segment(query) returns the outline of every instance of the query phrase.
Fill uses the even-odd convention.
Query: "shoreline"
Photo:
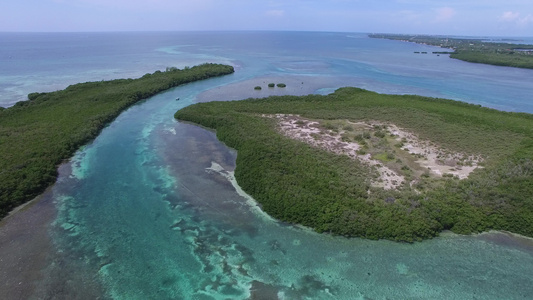
[[[286,243],[285,239],[281,240],[282,237],[284,237],[287,230],[279,231],[279,234],[266,235],[262,233],[271,233],[267,230],[261,231],[261,235],[253,236],[253,229],[237,227],[241,231],[234,232],[230,230],[228,231],[219,231],[220,236],[225,238],[220,240],[221,244],[223,243],[225,248],[228,244],[226,239],[231,234],[235,235],[239,239],[248,241],[251,240],[249,244],[246,244],[250,252],[250,257],[256,258],[264,254],[270,255],[271,250],[273,253],[272,258],[277,259],[282,257],[281,250],[287,250],[294,251],[296,254],[292,258],[296,262],[285,265],[284,260],[280,259],[281,265],[280,266],[272,266],[277,272],[269,272],[274,277],[279,274],[279,277],[282,277],[284,282],[299,284],[298,277],[290,278],[285,276],[285,272],[289,273],[292,272],[297,275],[306,276],[301,278],[304,279],[316,275],[312,273],[316,270],[316,274],[322,271],[326,272],[323,276],[318,275],[317,278],[323,278],[326,279],[330,274],[327,273],[329,270],[339,271],[339,276],[334,279],[343,280],[343,283],[351,280],[353,278],[354,285],[357,284],[360,291],[360,297],[380,298],[377,296],[366,291],[372,291],[372,287],[368,288],[364,285],[368,283],[371,285],[380,285],[383,284],[383,290],[391,290],[392,285],[392,292],[402,292],[402,289],[407,288],[419,289],[421,288],[421,284],[427,284],[427,287],[431,287],[429,279],[435,277],[436,281],[434,286],[435,289],[442,288],[442,296],[452,295],[454,287],[446,282],[438,284],[438,276],[446,276],[454,277],[449,282],[456,283],[456,281],[461,285],[455,285],[456,288],[469,291],[465,288],[467,285],[463,284],[460,277],[454,275],[453,271],[446,274],[445,271],[451,270],[452,268],[446,268],[452,266],[462,274],[469,275],[472,274],[471,277],[475,279],[468,278],[472,283],[479,278],[475,276],[483,276],[484,263],[487,263],[489,266],[486,266],[488,271],[498,273],[499,270],[496,268],[509,263],[505,259],[501,262],[496,267],[491,269],[489,259],[485,258],[484,251],[490,252],[492,248],[497,248],[495,244],[481,242],[480,240],[489,240],[491,233],[497,236],[490,241],[495,243],[501,243],[502,245],[508,245],[506,243],[507,232],[492,231],[463,235],[445,231],[440,233],[437,237],[409,245],[396,242],[391,244],[389,240],[379,240],[378,243],[374,243],[374,241],[364,238],[347,238],[343,236],[338,236],[325,232],[325,233],[318,233],[309,227],[304,227],[303,225],[285,223],[273,218],[261,209],[261,205],[254,198],[249,199],[239,193],[240,185],[234,178],[234,169],[226,167],[222,160],[215,160],[223,166],[228,174],[229,178],[224,178],[213,172],[213,175],[211,175],[217,183],[228,180],[229,184],[223,182],[224,192],[227,190],[235,189],[235,198],[242,196],[246,198],[239,201],[232,205],[240,205],[240,203],[243,203],[242,208],[247,211],[246,214],[251,216],[257,212],[257,214],[266,215],[269,219],[272,219],[275,224],[269,225],[267,228],[277,228],[277,227],[286,228],[295,231],[306,231],[305,234],[294,234],[295,237],[304,237],[305,238],[311,236],[320,237],[320,238],[314,238],[309,240],[327,240],[323,245],[331,246],[330,252],[331,256],[328,256],[328,252],[323,250],[326,255],[316,256],[316,260],[313,262],[315,252],[313,252],[313,248],[320,249],[318,246],[322,246],[322,244],[315,244],[302,243],[300,249],[290,249],[291,242],[288,238]],[[48,227],[46,238],[50,240],[52,243],[54,238],[60,241],[57,247],[52,244],[51,247],[55,247],[50,250],[44,247],[40,248],[35,243],[37,243],[37,239],[40,239],[44,237],[39,235],[44,229],[25,232],[29,235],[34,235],[37,239],[31,239],[27,242],[27,247],[20,247],[12,251],[18,251],[19,253],[16,253],[23,258],[20,264],[28,264],[30,269],[32,262],[30,260],[24,259],[26,257],[38,259],[39,257],[32,257],[31,250],[33,246],[42,252],[45,253],[49,251],[47,260],[56,266],[53,267],[51,265],[50,270],[43,270],[48,272],[41,271],[40,276],[42,277],[38,278],[33,281],[33,287],[29,285],[30,282],[26,280],[22,281],[14,280],[12,298],[20,299],[20,298],[31,298],[24,295],[24,297],[14,293],[20,291],[24,292],[23,289],[27,289],[31,291],[29,292],[34,297],[45,295],[50,297],[51,291],[59,291],[60,292],[69,288],[72,290],[72,284],[61,285],[62,280],[66,282],[71,281],[78,283],[78,291],[83,296],[83,293],[88,293],[84,295],[89,298],[88,295],[95,295],[90,292],[93,290],[98,290],[94,287],[97,283],[80,280],[82,274],[96,278],[100,275],[90,271],[83,271],[83,269],[77,269],[78,264],[81,263],[81,259],[76,263],[76,261],[70,260],[72,264],[68,264],[69,261],[63,258],[72,251],[70,247],[75,247],[74,243],[69,244],[61,243],[63,241],[62,235],[65,234],[57,229]],[[12,245],[3,242],[4,226],[11,226],[12,222],[20,217],[21,220],[26,218],[28,222],[33,221],[31,214],[27,212],[39,212],[41,205],[44,205],[43,201],[47,199],[36,199],[44,195],[41,194],[29,202],[13,209],[4,219],[0,219],[0,243],[3,249],[4,247],[12,247]],[[467,252],[456,253],[452,251],[433,253],[431,251],[417,252],[414,256],[414,259],[406,258],[416,251],[410,251],[417,248],[416,245],[424,245],[424,247],[419,248],[426,248],[425,245],[433,245],[456,244],[458,245],[456,248],[451,248],[453,250],[475,249]],[[454,261],[453,259],[450,260],[442,260],[442,255],[449,255],[450,257],[461,258],[460,256],[462,254],[466,254],[465,257],[468,258],[476,256],[481,258],[475,262],[480,262],[478,265],[479,267],[472,268],[471,270],[468,265],[457,264],[458,268],[453,264],[447,264],[446,262]],[[274,91],[288,91],[289,88],[291,88],[290,81],[286,77],[264,77],[268,79],[264,80],[261,78],[259,80],[263,88],[262,92],[257,93],[258,95],[263,95],[270,90],[263,85],[270,81],[278,83],[281,82],[289,84],[285,90],[275,88]],[[241,94],[247,93],[251,95],[255,94],[253,79],[246,80],[246,86],[243,81],[231,84],[232,88],[237,90],[242,87]],[[258,299],[267,295],[265,291],[265,284],[259,281],[253,281],[251,290],[253,299],[255,295]],[[339,262],[344,262],[345,266],[350,268],[349,275],[355,274],[358,272],[365,276],[357,277],[342,276],[348,275],[341,273],[341,270],[336,270],[335,265],[337,259]],[[233,225],[233,222],[239,226],[264,226],[263,221],[247,224],[248,219],[245,220],[229,220],[228,224]],[[404,273],[394,276],[397,265],[412,267],[412,273]],[[217,249],[214,248],[218,244],[210,244],[209,241],[201,240],[202,245],[209,246],[201,249],[205,251],[211,251],[216,254]],[[280,239],[280,244],[284,247],[279,249],[269,249],[268,243],[275,239]],[[251,261],[247,263],[251,266],[252,264],[257,264],[258,268],[269,268],[267,264],[268,260]],[[0,294],[4,295],[4,297],[10,298],[10,295],[3,291],[12,287],[6,284],[9,282],[2,279],[3,284],[0,290]],[[173,149],[172,147],[166,149],[160,148],[154,146],[154,149],[161,152],[177,152],[176,155],[181,155],[179,149]],[[419,257],[427,254],[428,256],[434,259],[435,265],[424,264],[424,261]],[[137,260],[136,253],[134,252],[140,248],[131,248],[132,257],[125,256],[125,262]],[[16,278],[25,275],[17,273],[17,269],[12,269],[8,275]],[[518,239],[517,244],[511,244],[510,247],[520,243],[520,235],[509,233],[512,236],[509,238],[512,242],[514,239]],[[401,282],[402,286],[395,291],[393,289],[396,286],[391,284],[394,283],[395,280],[405,280],[405,282]],[[183,168],[183,165],[176,164],[175,169],[183,168],[183,174],[190,175],[185,173],[192,172],[189,168]],[[204,144],[199,144],[199,148],[206,152],[212,153],[212,148],[206,147]],[[391,256],[395,258],[389,261],[384,259],[383,255],[387,255],[388,253],[398,254],[397,256]],[[99,234],[82,235],[83,239],[99,238]],[[341,252],[340,250],[346,250],[338,245],[345,244],[350,246],[355,245],[354,247],[348,249],[348,252]],[[146,268],[143,269],[130,269],[133,274],[137,273],[137,276],[141,276],[139,273],[146,271]],[[150,272],[146,278],[149,281],[153,278],[154,283],[160,274],[153,274],[150,276]],[[197,161],[196,164],[200,166],[196,171],[197,173],[206,173],[203,167],[207,167],[199,164]],[[116,278],[122,280],[122,283],[127,283],[125,274],[117,275]],[[487,246],[485,249],[482,248],[468,248],[468,244]],[[488,280],[483,287],[488,287],[489,292],[486,292],[488,294],[491,292],[490,282],[494,280]],[[170,246],[173,247],[172,251],[177,252],[180,251],[176,246],[169,243],[169,240],[165,241]],[[218,93],[216,97],[219,97],[221,100],[228,100],[233,98],[232,96],[224,96],[220,97]],[[198,160],[198,156],[182,157],[185,160]],[[268,296],[277,297],[278,289],[272,288],[275,291],[268,294]],[[4,269],[4,262],[1,262],[0,258],[0,274],[8,269]],[[216,87],[209,89],[206,93],[213,90],[223,91],[226,86],[222,86],[220,90]],[[382,248],[388,247],[387,245],[392,245],[390,252],[386,251],[381,252]],[[320,283],[320,281],[303,282],[309,284],[306,287]],[[154,253],[161,257],[165,257],[160,249]],[[304,78],[304,89],[309,87],[307,78]],[[165,114],[167,118],[172,115],[174,111],[170,112],[166,109]],[[119,236],[118,243],[125,243],[128,241]],[[245,236],[246,233],[253,237],[247,238],[246,239],[236,235],[239,234]],[[78,275],[79,277],[70,277],[72,275],[76,275],[72,270],[77,270],[81,274]],[[168,197],[169,204],[172,199],[173,201],[182,201],[177,198]],[[176,130],[168,131],[168,135],[176,135]],[[220,190],[211,189],[213,195],[217,195]],[[302,260],[302,263],[297,264],[297,262],[301,262],[298,259],[302,257],[309,258],[308,260]],[[177,271],[185,276],[192,275],[180,270]],[[233,219],[231,214],[222,215],[221,218],[227,216],[228,219]],[[254,203],[250,205],[250,208],[246,208],[246,203],[253,201]],[[310,252],[310,259],[308,254],[303,252],[304,247]],[[392,277],[384,277],[383,274],[390,272]],[[380,269],[384,269],[383,273],[377,273],[373,271]],[[502,273],[501,278],[505,280],[507,279],[503,276],[512,273]],[[227,155],[216,155],[212,157],[230,157]],[[196,203],[187,204],[189,208],[197,205]],[[213,133],[213,130],[202,126],[202,128]],[[111,218],[111,221],[116,223],[119,218]],[[407,281],[407,277],[413,278],[413,283]],[[517,269],[514,271],[516,275],[520,275],[520,271]],[[57,210],[53,201],[49,204],[54,207],[53,209]],[[296,77],[294,78],[296,84],[301,84]],[[291,258],[283,253],[283,257],[287,257],[286,262]],[[424,268],[416,269],[415,273],[415,266],[423,266]],[[52,189],[58,185],[56,180],[56,183],[50,187]],[[190,186],[187,184],[179,187],[187,188]],[[322,77],[316,77],[318,82],[323,79]],[[401,249],[408,249],[401,255]],[[171,269],[163,264],[162,268]],[[27,274],[28,278],[36,273]],[[228,89],[226,92],[230,95],[231,89]],[[58,254],[59,251],[64,251],[65,254]],[[369,269],[368,272],[372,272],[372,276],[370,276],[370,273],[367,274],[367,268]],[[428,273],[423,273],[424,270],[429,270]],[[515,278],[512,277],[508,280],[513,281]],[[18,283],[23,282],[23,284],[18,287]],[[287,291],[291,287],[287,284]],[[103,159],[105,156],[96,156]],[[209,216],[209,211],[206,212],[206,216]],[[122,224],[120,230],[127,227],[124,227]],[[179,234],[178,232],[172,232],[172,234]],[[372,250],[372,245],[377,246]],[[177,133],[179,135],[183,134],[179,131]],[[216,203],[222,206],[224,203]],[[514,248],[508,248],[514,252]],[[49,283],[52,282],[57,283],[53,285]],[[57,297],[60,297],[61,294],[56,294]],[[100,295],[103,299],[106,295]],[[433,248],[434,250],[438,250],[438,247]],[[205,281],[210,283],[209,278]],[[513,286],[512,282],[507,285]],[[261,218],[252,217],[257,220]],[[324,286],[316,287],[322,289]],[[191,189],[194,193],[197,190]],[[117,192],[120,192],[120,189],[116,189]],[[291,270],[291,267],[298,270]],[[529,274],[529,271],[526,270],[526,274]],[[503,284],[498,287],[506,286]],[[224,154],[224,151],[218,152]],[[213,203],[217,200],[211,200]],[[106,245],[110,245],[110,243],[105,243]],[[355,263],[351,265],[352,260]],[[255,276],[255,273],[249,273]],[[183,123],[194,124],[189,122]],[[64,192],[60,191],[61,194],[64,194]],[[465,271],[462,270],[464,265]],[[174,103],[174,99],[170,99]],[[227,226],[226,228],[230,228],[231,226]],[[274,233],[278,233],[277,231],[273,231]],[[54,234],[50,236],[50,232]],[[302,268],[300,273],[300,265]],[[427,279],[425,275],[429,275]],[[526,282],[530,282],[529,278]],[[137,288],[141,288],[140,284]],[[357,248],[358,244],[361,247]],[[0,253],[3,253],[1,248]],[[481,250],[477,253],[476,250]],[[341,266],[341,263],[338,264],[338,266]],[[529,263],[524,266],[529,266]],[[266,288],[271,286],[266,285]],[[351,292],[348,287],[348,292]],[[36,294],[35,291],[41,294]],[[201,225],[204,223],[197,223]],[[150,236],[146,234],[143,236]],[[261,246],[257,248],[254,246]],[[222,256],[224,253],[220,252]],[[323,281],[327,283],[330,281]],[[336,291],[341,290],[337,288]],[[450,241],[448,244],[447,239]],[[309,79],[313,79],[311,76]],[[147,114],[149,117],[151,114]],[[165,139],[167,136],[163,136]],[[533,240],[533,238],[527,238]],[[533,248],[527,248],[528,250]],[[292,255],[293,252],[289,252]],[[57,264],[62,262],[63,264]],[[308,270],[305,270],[309,266]],[[243,85],[238,84],[243,83]],[[137,122],[142,122],[139,120]],[[350,252],[353,249],[353,252]],[[509,268],[512,271],[512,268]],[[504,269],[507,272],[507,269]]]
[[[492,228],[505,229],[506,219],[499,223],[487,218],[478,218],[474,224],[466,221],[480,213],[470,201],[462,200],[466,193],[480,193],[477,183],[487,179],[487,168],[513,168],[504,161],[513,158],[507,149],[488,148],[492,136],[506,140],[509,147],[521,148],[518,141],[530,136],[531,130],[512,127],[515,122],[531,122],[523,115],[506,113],[461,102],[443,99],[384,95],[354,88],[344,88],[326,96],[311,95],[302,97],[289,96],[225,102],[224,104],[200,103],[180,110],[174,115],[177,119],[211,126],[229,147],[235,148],[246,157],[247,165],[241,167],[239,175],[245,188],[255,191],[254,197],[270,215],[284,222],[304,224],[320,232],[331,232],[340,235],[411,242],[434,237],[443,230],[451,228],[458,233],[474,233]],[[386,165],[405,176],[410,186],[396,192],[373,187],[370,181],[379,175],[371,173],[372,177],[360,178],[366,169],[342,156],[316,152],[313,147],[303,147],[297,142],[281,139],[271,123],[261,118],[273,113],[290,115],[305,112],[312,119],[343,120],[347,119],[383,120],[420,135],[415,136],[383,131],[383,125],[372,126],[378,131],[360,133],[353,123],[347,131],[354,132],[341,137],[347,141],[358,140],[367,147],[360,155],[372,154],[384,162],[378,166]],[[447,183],[460,186],[460,181],[474,168],[483,157],[501,157],[482,163],[471,180],[474,184],[460,193],[445,188]],[[502,119],[501,130],[491,134],[470,129],[492,121],[496,115]],[[348,200],[354,194],[357,204],[363,207],[356,210],[345,205],[346,211],[323,209]],[[456,113],[480,115],[475,121],[453,122],[455,114],[449,113],[452,108]],[[427,160],[446,165],[446,175],[432,170],[426,161],[419,162],[429,152]],[[419,138],[429,143],[431,150],[413,150]],[[526,168],[532,163],[525,157],[516,163],[516,168]],[[344,132],[344,127],[327,123],[325,128],[338,130],[337,137]],[[527,220],[523,219],[518,232],[528,233]],[[388,212],[400,220],[394,225],[389,218],[382,218]],[[522,196],[511,202],[512,207],[528,200]],[[428,213],[435,208],[441,208],[441,217]],[[440,116],[440,121],[428,127],[427,122],[435,120],[434,114]],[[511,178],[494,187],[506,189]],[[319,135],[317,129],[307,134],[315,140]],[[310,182],[329,182],[330,189]],[[444,197],[451,193],[457,193],[457,201]],[[309,174],[296,177],[294,169]],[[379,210],[367,208],[374,200]],[[302,163],[321,157],[316,164]],[[259,176],[261,167],[270,177]],[[378,109],[394,101],[388,110]],[[414,118],[414,110],[426,112]],[[350,218],[338,217],[351,212],[354,216]],[[411,211],[419,207],[419,214],[411,215]],[[296,162],[289,162],[291,155],[297,156]],[[252,157],[261,153],[267,158]],[[347,187],[349,194],[339,192]],[[303,193],[303,197],[288,198]],[[410,192],[415,196],[404,199]],[[361,184],[353,186],[353,179]],[[311,109],[317,109],[318,113],[312,114]],[[242,145],[241,140],[252,141]],[[483,202],[492,203],[491,197]],[[523,214],[527,215],[531,212],[526,209]],[[503,135],[504,130],[512,134]],[[358,217],[362,210],[364,217]],[[366,221],[355,222],[358,218]],[[437,154],[432,149],[440,149]],[[425,201],[428,196],[433,201]],[[431,105],[432,111],[426,111]],[[430,171],[437,174],[432,177]],[[234,112],[241,112],[238,117]]]
[[[533,237],[529,237],[508,231],[502,230],[489,230],[478,233],[466,234],[460,234],[447,230],[440,232],[439,235],[431,239],[427,239],[410,244],[422,243],[441,238],[459,238],[463,237],[475,239],[481,239],[504,246],[513,246],[517,248],[523,248],[527,251],[533,253]],[[211,162],[211,167],[205,169],[206,171],[215,173],[225,178],[234,188],[237,194],[246,199],[246,202],[252,210],[263,218],[276,223],[283,223],[283,222],[271,216],[263,210],[260,204],[251,196],[242,190],[234,176],[234,171],[228,171],[215,162]],[[289,227],[314,234],[323,235],[327,235],[333,237],[340,237],[348,239],[356,239],[369,240],[361,237],[348,237],[335,235],[325,232],[321,233],[317,232],[312,228],[300,224],[286,223]],[[210,130],[200,125],[196,125],[205,130]],[[490,238],[490,235],[495,235],[495,238]],[[390,241],[386,239],[381,239],[380,241]],[[399,241],[393,241],[395,243],[404,243]],[[189,124],[194,125],[194,123],[188,122]]]
[[[234,171],[229,171],[225,169],[216,162],[212,161],[211,166],[205,169],[206,171],[215,173],[225,178],[234,188],[237,194],[246,199],[246,202],[252,210],[256,211],[260,216],[274,222],[282,223],[284,222],[271,216],[261,208],[261,204],[250,195],[243,191],[239,184],[234,176]],[[439,235],[433,238],[443,238],[450,235],[453,238],[462,237],[477,238],[492,234],[495,235],[509,237],[516,240],[516,242],[525,241],[530,244],[528,248],[533,254],[533,238],[508,231],[502,230],[496,230],[490,229],[490,230],[477,233],[467,234],[461,234],[455,233],[449,230],[445,230],[439,233]],[[344,236],[333,235],[325,232],[323,233],[316,232],[313,228],[300,224],[294,223],[285,223],[292,227],[315,234],[324,235],[322,234],[340,237],[344,237]],[[209,132],[216,132],[216,130],[205,126],[188,121],[178,121],[181,122],[198,127]],[[218,141],[239,155],[238,151],[228,146],[222,141]],[[365,238],[357,237],[345,237],[345,238],[350,239],[354,238],[367,240]],[[416,243],[422,243],[433,239],[427,239],[428,240],[416,241]],[[503,245],[508,245],[505,243],[497,243]],[[381,239],[384,241],[389,241],[391,240]],[[392,241],[398,243],[403,243],[396,241]]]
[[[467,38],[461,38],[433,35],[394,34],[368,34],[369,38],[383,39],[413,43],[422,45],[438,47],[444,49],[451,49],[455,51],[449,53],[445,53],[441,51],[434,51],[433,54],[450,54],[449,58],[460,60],[465,62],[507,67],[527,69],[533,69],[533,58],[529,54],[533,52],[533,45],[525,44],[510,44],[502,41],[498,43],[477,39]],[[524,51],[516,51],[520,49]],[[421,53],[427,54],[425,51]]]
[[[216,64],[204,64],[181,70],[174,68],[164,72],[158,71],[136,79],[125,79],[97,82],[89,82],[72,85],[63,90],[47,93],[32,93],[28,95],[28,101],[21,101],[8,109],[1,110],[0,127],[17,134],[5,136],[4,140],[0,147],[0,156],[12,157],[2,166],[8,171],[0,174],[0,181],[15,182],[11,186],[3,185],[5,191],[0,198],[0,219],[9,214],[12,206],[30,201],[56,182],[58,165],[66,159],[70,159],[80,148],[96,138],[100,132],[128,108],[142,100],[146,99],[170,88],[200,80],[235,73],[232,66]],[[63,117],[69,114],[77,114],[78,120],[74,121]],[[15,120],[25,118],[26,127],[22,128]],[[51,115],[54,121],[43,119],[41,115]],[[46,162],[44,167],[36,163],[40,158]],[[48,106],[49,100],[54,101],[55,107]],[[65,135],[68,131],[66,127],[76,134]],[[109,87],[113,87],[113,93],[106,92]],[[26,152],[18,151],[25,147]]]

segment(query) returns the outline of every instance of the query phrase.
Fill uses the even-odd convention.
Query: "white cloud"
[[[514,21],[518,19],[520,15],[521,14],[517,12],[507,11],[508,12],[504,12],[500,18],[501,21],[506,21],[510,22]]]
[[[434,20],[434,22],[446,22],[450,20],[456,15],[456,11],[452,8],[448,7],[442,7],[437,9],[436,10],[437,14]]]
[[[506,11],[500,16],[499,20],[503,22],[515,23],[517,25],[521,27],[524,27],[530,24],[533,24],[533,15],[531,14],[526,15],[522,16],[522,14],[518,12]]]
[[[533,23],[533,16],[532,14],[528,14],[528,15],[524,17],[519,19],[519,24],[524,26],[530,24],[528,23]]]
[[[285,11],[283,10],[268,10],[270,11],[266,11],[265,13],[267,16],[276,17],[283,17],[285,15]]]

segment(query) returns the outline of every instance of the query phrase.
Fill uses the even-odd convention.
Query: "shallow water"
[[[192,299],[247,299],[255,289],[258,295],[275,295],[288,299],[375,299],[398,298],[420,299],[435,298],[458,299],[472,298],[489,299],[520,299],[533,293],[533,246],[518,247],[482,237],[465,237],[447,234],[437,239],[411,245],[382,241],[371,241],[333,237],[280,223],[268,217],[237,193],[225,177],[208,169],[214,161],[230,172],[234,167],[235,153],[218,142],[213,133],[191,125],[178,123],[160,112],[174,109],[187,103],[174,101],[176,94],[190,100],[190,94],[223,80],[217,79],[172,90],[132,108],[122,115],[92,144],[79,153],[74,160],[75,178],[69,178],[68,185],[77,187],[69,193],[56,195],[59,213],[53,233],[58,248],[66,252],[73,251],[84,260],[85,273],[96,272],[106,294],[117,299],[175,298]],[[150,115],[146,123],[137,121]]]
[[[415,54],[415,51],[437,52],[440,48],[403,42],[367,38],[367,34],[357,33],[274,32],[153,32],[149,33],[0,33],[0,106],[11,106],[17,101],[25,100],[28,93],[53,91],[74,83],[116,78],[139,77],[146,73],[171,66],[184,67],[206,62],[228,63],[235,65],[240,80],[266,76],[295,76],[299,79],[322,77],[328,79],[327,91],[349,85],[386,93],[413,94],[450,98],[508,111],[533,112],[533,101],[530,96],[533,92],[531,81],[533,70],[473,64],[451,59],[447,55]]]
[[[237,154],[216,140],[215,133],[173,120],[173,112],[197,101],[224,100],[283,93],[302,94],[314,92],[325,93],[339,86],[353,85],[384,92],[415,93],[434,96],[451,94],[459,99],[512,110],[533,111],[529,94],[533,88],[524,80],[513,80],[532,75],[533,71],[467,64],[435,56],[419,57],[411,53],[427,46],[367,39],[360,35],[295,33],[251,33],[217,34],[189,38],[181,43],[169,36],[158,36],[158,47],[143,46],[185,65],[197,60],[229,61],[236,66],[236,74],[178,87],[131,107],[106,128],[96,140],[79,151],[69,164],[62,166],[57,184],[44,196],[49,200],[38,203],[57,208],[43,223],[50,237],[46,257],[42,259],[41,276],[29,277],[25,283],[34,298],[79,299],[100,297],[119,299],[467,299],[527,299],[533,292],[533,246],[531,240],[495,233],[472,236],[459,236],[447,233],[433,240],[410,244],[332,237],[278,222],[265,215],[250,198],[238,193],[230,181]],[[287,89],[254,91],[253,86],[270,82],[287,82]],[[23,241],[15,246],[22,255],[33,257]],[[512,90],[519,96],[508,100],[501,96]],[[6,225],[0,228],[0,242],[6,235]],[[21,215],[32,213],[40,207],[36,204]],[[225,171],[218,173],[211,168],[219,164]],[[472,92],[479,87],[478,97]],[[3,243],[1,249],[10,248]]]

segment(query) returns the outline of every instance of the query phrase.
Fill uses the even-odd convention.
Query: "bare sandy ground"
[[[459,177],[459,179],[466,179],[475,169],[480,167],[479,164],[482,160],[482,156],[470,156],[460,153],[454,153],[443,149],[430,142],[421,140],[414,134],[405,131],[392,124],[387,124],[389,133],[395,135],[398,142],[405,141],[403,149],[414,155],[417,155],[422,158],[416,161],[421,165],[426,168],[434,174],[441,176],[445,174],[450,174]]]
[[[375,169],[379,174],[379,178],[371,182],[373,186],[388,189],[396,189],[405,183],[405,177],[392,169],[384,165],[382,161],[373,159],[370,154],[359,154],[358,150],[362,147],[356,142],[342,141],[343,130],[335,131],[326,129],[317,121],[305,119],[297,115],[275,114],[277,115],[262,115],[265,117],[277,119],[280,132],[286,136],[309,144],[319,148],[355,159]],[[351,124],[365,127],[371,130],[377,125],[384,127],[388,134],[394,136],[396,141],[403,144],[402,149],[419,159],[415,161],[434,176],[442,176],[446,174],[463,179],[467,178],[470,173],[478,167],[481,157],[466,156],[462,154],[446,151],[429,142],[421,140],[414,134],[406,131],[393,124],[386,124],[378,122],[347,122]]]

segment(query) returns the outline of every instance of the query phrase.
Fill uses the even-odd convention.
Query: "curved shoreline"
[[[516,44],[485,42],[479,39],[465,38],[451,38],[443,36],[423,35],[389,34],[369,34],[369,38],[376,38],[407,42],[455,50],[451,52],[436,51],[432,54],[449,54],[451,58],[467,62],[499,66],[529,69],[533,69],[533,58],[530,56],[533,51],[533,45],[523,44]],[[517,48],[523,48],[521,52]],[[427,54],[425,51],[421,53]]]
[[[123,79],[107,81],[82,83],[70,86],[64,90],[48,93],[33,93],[28,96],[30,101],[21,101],[14,106],[0,111],[0,127],[5,135],[0,147],[0,156],[7,157],[0,166],[4,171],[0,173],[0,190],[4,191],[0,197],[0,218],[6,215],[15,207],[36,197],[55,182],[57,175],[57,166],[64,160],[69,158],[83,145],[91,141],[112,121],[123,111],[134,104],[167,89],[190,82],[233,73],[235,69],[231,66],[214,64],[205,64],[182,70],[171,68],[164,72],[158,71],[152,74],[147,74],[138,79]]]
[[[437,236],[439,232],[450,229],[457,233],[475,233],[493,229],[509,230],[519,233],[531,232],[527,220],[532,211],[520,207],[527,204],[527,198],[515,196],[516,190],[528,189],[526,181],[532,163],[525,151],[524,141],[528,140],[532,133],[525,125],[533,119],[531,115],[502,112],[457,101],[410,96],[385,95],[354,88],[345,88],[327,96],[310,95],[301,97],[289,96],[226,102],[199,103],[182,109],[175,114],[176,119],[200,124],[216,130],[218,139],[239,152],[236,176],[242,189],[257,200],[268,214],[281,221],[305,225],[319,232],[331,232],[338,235],[412,242]],[[443,165],[434,176],[422,167],[428,164],[420,161],[424,155],[408,145],[416,145],[418,139],[411,135],[404,135],[399,142],[393,130],[387,133],[383,126],[374,124],[375,132],[364,132],[352,126],[327,124],[315,130],[339,132],[344,139],[360,141],[366,149],[361,149],[382,161],[375,166],[386,166],[406,177],[405,182],[394,189],[381,189],[370,184],[375,172],[349,158],[316,150],[300,141],[290,141],[277,131],[274,119],[264,117],[275,114],[299,115],[310,120],[324,119],[331,123],[347,120],[349,125],[359,121],[378,121],[396,125],[431,143],[431,149],[440,149],[437,154],[430,152]],[[514,172],[515,176],[499,181],[490,176],[494,172],[499,173]],[[476,166],[475,176],[461,176],[464,167],[467,171]],[[505,140],[506,148],[494,147],[493,139]],[[506,190],[508,195],[502,200],[487,195],[499,195]],[[506,201],[506,210],[498,209],[497,201]],[[493,118],[498,118],[502,124],[494,126]],[[488,188],[477,189],[495,180]],[[344,136],[344,126],[351,134]],[[516,185],[512,190],[508,185]]]
[[[509,245],[509,242],[506,242],[506,237],[514,239],[512,245],[519,245],[523,247],[533,254],[533,237],[530,237],[503,230],[489,230],[482,232],[473,234],[465,235],[458,234],[451,231],[447,231],[451,237],[467,236],[484,238],[489,235],[497,235],[497,239],[486,239],[492,242],[503,245]],[[242,189],[238,183],[234,176],[234,172],[225,170],[225,169],[214,161],[210,167],[205,171],[214,172],[227,179],[228,182],[234,187],[237,194],[246,199],[246,202],[250,207],[253,210],[263,218],[275,222],[279,222],[279,220],[275,219],[262,209],[260,203]],[[313,234],[325,234],[323,233],[317,233],[312,228],[299,224],[290,224],[295,227]],[[197,125],[201,127],[205,130],[212,131],[212,129]],[[443,237],[446,231],[442,231],[440,237]],[[498,239],[498,237],[502,237],[505,239]]]

